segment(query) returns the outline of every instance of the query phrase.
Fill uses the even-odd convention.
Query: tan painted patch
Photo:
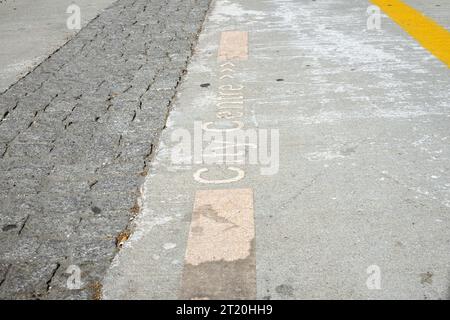
[[[254,224],[253,201],[253,194],[251,189],[225,189],[221,190],[201,190],[196,193],[194,207],[185,260],[188,264],[197,265],[204,262],[221,261],[231,261],[248,258],[251,248],[251,243],[255,236]]]
[[[203,190],[196,193],[193,213],[187,245],[181,292],[181,299],[192,299],[207,298],[214,299],[254,299],[256,295],[256,263],[254,247],[255,230],[254,225],[253,193],[251,189],[226,189],[222,190]]]
[[[240,31],[228,31],[221,33],[220,43],[218,53],[218,61],[233,60],[248,60],[248,32]]]

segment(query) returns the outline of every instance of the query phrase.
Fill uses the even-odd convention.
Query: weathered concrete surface
[[[0,298],[28,299],[33,298],[87,298],[98,297],[101,280],[116,252],[116,238],[139,210],[140,187],[146,173],[153,148],[164,125],[171,101],[191,53],[209,4],[208,0],[173,0],[169,1],[121,0],[116,2],[77,34],[72,40],[0,96]],[[82,290],[68,290],[66,269],[70,265],[77,265],[81,270]]]
[[[78,30],[69,30],[66,25],[66,20],[71,15],[66,13],[68,6],[75,2],[71,0],[5,0],[0,2],[0,42],[2,46],[0,53],[0,92],[2,92],[39,64],[76,34]],[[81,26],[84,26],[115,0],[79,0],[75,3],[81,8]]]
[[[179,294],[195,191],[216,188],[252,188],[255,199],[257,297],[267,299],[333,298],[366,299],[448,299],[450,259],[450,220],[449,73],[447,67],[419,45],[398,26],[386,17],[382,17],[382,30],[366,30],[368,1],[358,0],[295,1],[291,0],[217,0],[205,25],[196,51],[162,136],[162,142],[145,184],[143,213],[134,223],[135,233],[116,257],[104,283],[104,297],[111,299],[177,299]],[[280,130],[280,171],[272,176],[261,176],[259,166],[242,166],[246,177],[238,182],[213,186],[197,183],[192,174],[206,166],[215,177],[222,178],[230,174],[225,166],[176,165],[171,162],[171,153],[175,144],[170,138],[177,128],[193,131],[194,121],[215,121],[222,74],[217,57],[220,33],[227,30],[249,31],[249,60],[236,62],[232,72],[234,86],[244,85],[245,113],[243,120],[246,128],[271,128]],[[381,290],[369,290],[366,284],[368,266],[377,265],[381,272]]]

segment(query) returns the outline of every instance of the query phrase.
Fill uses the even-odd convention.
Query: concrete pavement
[[[111,4],[114,0],[97,0],[93,1],[81,0],[75,2],[67,0],[47,0],[41,1],[25,0],[9,0],[0,2],[0,39],[3,49],[0,53],[0,92],[2,92],[33,69],[74,36],[79,31],[66,28],[66,22],[70,15],[66,13],[69,6],[75,3],[80,7],[81,28],[83,27],[104,9]]]
[[[449,72],[446,50],[450,1],[390,0],[258,0],[170,1],[120,0],[111,5],[57,52],[0,96],[0,299],[449,299],[450,263]],[[386,5],[379,28],[368,29],[368,8],[375,3]],[[412,10],[399,10],[399,5],[410,4]],[[414,23],[425,26],[418,31]]]
[[[368,1],[262,1],[216,0],[208,17],[186,77],[179,90],[156,156],[144,187],[143,211],[134,224],[134,233],[116,257],[104,282],[104,296],[108,299],[176,299],[182,297],[197,298],[320,299],[447,299],[449,293],[450,229],[449,116],[449,75],[447,66],[422,47],[384,14],[381,30],[366,30]],[[227,130],[236,126],[238,120],[245,129],[279,129],[279,170],[271,175],[263,175],[261,169],[265,164],[233,163],[243,174],[230,169],[231,164],[195,163],[195,145],[184,157],[185,163],[174,162],[174,154],[179,151],[181,130],[190,131],[188,137],[195,141],[195,122],[214,123],[205,127]],[[254,200],[254,219],[250,228],[232,219],[243,214],[241,209],[229,210],[241,202],[232,200],[223,205],[213,200],[202,200],[208,192],[234,193],[234,190],[251,190]],[[220,60],[223,32],[248,32],[248,48],[227,48],[235,57]],[[248,248],[245,235],[255,228],[254,249]],[[185,280],[186,274],[196,268],[199,285]],[[255,274],[245,266],[254,251],[256,255]],[[242,115],[228,118],[217,109],[232,111],[238,108]],[[218,153],[210,148],[203,154],[205,159]],[[425,6],[430,14],[443,15],[431,6]],[[232,244],[235,237],[242,237],[241,248]],[[233,277],[228,274],[234,265],[241,265]],[[217,239],[222,239],[213,249],[204,247],[207,243],[216,243]],[[230,283],[238,291],[230,292],[227,288]],[[199,245],[190,239],[204,239]],[[197,252],[196,260],[192,261],[192,252]]]

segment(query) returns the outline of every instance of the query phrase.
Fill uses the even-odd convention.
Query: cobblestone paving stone
[[[103,276],[117,251],[116,238],[127,226],[138,209],[139,190],[145,176],[154,146],[163,127],[177,86],[185,69],[211,0],[119,0],[79,32],[79,34],[25,77],[0,95],[0,299],[91,299],[97,297]],[[72,264],[80,267],[83,285],[81,290],[67,290],[67,267]]]

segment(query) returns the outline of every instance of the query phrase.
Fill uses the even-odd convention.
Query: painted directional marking
[[[220,65],[220,67],[224,68],[225,67],[234,67],[236,66],[232,63],[228,61],[229,62],[226,62]]]

